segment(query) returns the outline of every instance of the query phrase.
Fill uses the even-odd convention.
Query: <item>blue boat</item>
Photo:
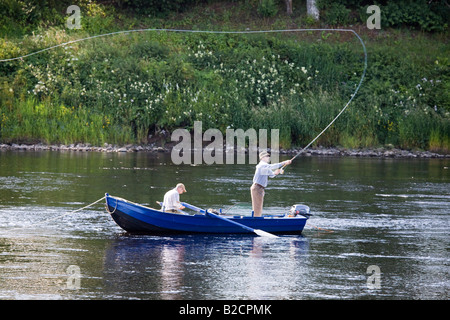
[[[229,234],[256,234],[260,235],[285,234],[300,234],[311,214],[308,206],[304,205],[293,205],[288,214],[270,215],[265,215],[258,217],[235,215],[222,215],[212,211],[202,209],[187,203],[182,203],[185,207],[194,211],[193,215],[184,212],[178,213],[171,213],[137,204],[124,199],[106,194],[106,208],[115,222],[123,229],[130,233],[153,234],[196,233]]]

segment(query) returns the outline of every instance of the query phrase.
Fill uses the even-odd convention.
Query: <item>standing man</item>
[[[274,164],[269,164],[270,160],[270,154],[264,151],[259,154],[260,162],[256,167],[256,170],[253,179],[253,183],[250,189],[251,193],[252,203],[252,208],[255,217],[260,217],[262,213],[263,204],[265,191],[264,190],[268,183],[268,177],[272,178],[279,174],[281,171],[280,167],[291,164],[291,159],[283,162]],[[271,171],[275,169],[275,171]]]
[[[183,183],[178,183],[175,188],[169,191],[164,195],[163,204],[163,211],[166,212],[175,213],[179,213],[179,210],[181,210],[185,208],[182,204],[181,206],[180,198],[180,194],[187,192]]]

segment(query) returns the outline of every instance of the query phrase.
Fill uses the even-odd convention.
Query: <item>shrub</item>
[[[429,32],[442,32],[447,30],[450,17],[450,8],[445,0],[432,1],[422,0],[406,0],[392,1],[382,0],[378,1],[362,0],[321,0],[317,2],[321,11],[324,12],[321,16],[324,18],[325,22],[332,25],[352,23],[355,18],[361,23],[365,23],[369,15],[367,12],[367,7],[374,4],[379,6],[381,10],[381,23],[383,28],[390,27],[406,27],[413,28]]]
[[[257,10],[258,14],[259,14],[264,17],[272,17],[276,15],[278,11],[278,7],[274,0],[260,0],[258,5]]]
[[[422,0],[408,1],[402,0],[404,1],[389,1],[382,7],[381,14],[381,19],[382,25],[388,27],[409,26],[426,31],[443,31],[447,29],[448,25],[448,16],[450,13],[448,6],[444,5],[443,2],[440,4],[431,4],[431,1]]]
[[[326,23],[332,25],[341,25],[349,23],[350,19],[349,15],[351,10],[346,8],[345,6],[339,3],[334,3],[329,7],[327,9],[324,15],[323,15]]]

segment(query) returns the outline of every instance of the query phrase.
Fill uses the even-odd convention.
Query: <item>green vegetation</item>
[[[146,31],[120,34],[73,43],[18,60],[0,63],[0,142],[90,143],[97,145],[104,144],[147,143],[149,136],[181,127],[192,128],[195,120],[203,120],[203,129],[250,128],[280,129],[281,147],[303,146],[313,139],[345,105],[359,82],[363,69],[363,53],[360,43],[352,33],[332,32],[302,32],[259,34],[213,34]],[[449,153],[450,147],[449,47],[445,17],[423,10],[415,23],[400,15],[385,21],[389,26],[405,25],[402,29],[388,29],[386,24],[380,31],[371,31],[358,24],[354,28],[364,39],[369,55],[367,75],[359,92],[349,107],[338,120],[315,144],[326,146],[340,146],[351,148],[391,145],[407,149],[417,148]],[[205,30],[258,30],[326,27],[350,23],[362,23],[367,15],[358,5],[364,1],[337,1],[335,5],[320,4],[323,21],[313,22],[300,8],[288,17],[284,12],[283,1],[208,1],[168,1],[112,1],[116,6],[107,6],[95,1],[77,1],[82,13],[81,30],[65,29],[67,1],[36,0],[29,14],[23,14],[22,1],[0,0],[0,7],[8,8],[10,14],[0,18],[0,59],[15,57],[73,40],[114,31],[147,28],[171,28]],[[397,11],[389,3],[385,15]]]

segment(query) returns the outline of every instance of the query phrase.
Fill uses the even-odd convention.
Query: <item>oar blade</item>
[[[259,229],[255,229],[253,230],[258,236],[265,237],[273,238],[277,238],[279,237],[275,235],[264,231]]]

